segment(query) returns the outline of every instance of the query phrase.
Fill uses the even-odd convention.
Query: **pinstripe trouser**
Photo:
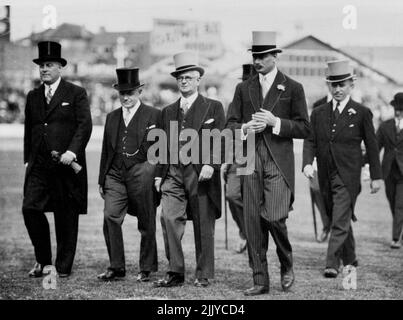
[[[290,206],[291,192],[278,168],[272,158],[263,140],[257,141],[257,148],[255,162],[255,171],[251,174],[243,177],[243,192],[244,216],[249,258],[252,267],[254,284],[268,286],[269,284],[269,277],[267,259],[266,255],[268,248],[269,232],[271,233],[277,248],[277,252],[281,265],[281,273],[289,271],[292,267],[292,249],[288,237],[286,223]]]

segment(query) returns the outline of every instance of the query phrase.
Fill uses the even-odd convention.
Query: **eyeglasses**
[[[187,82],[189,82],[194,79],[199,78],[197,77],[184,76],[184,78],[182,75],[181,77],[177,77],[176,79],[178,82],[182,82],[184,80]]]

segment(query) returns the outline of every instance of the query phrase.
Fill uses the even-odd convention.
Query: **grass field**
[[[195,260],[192,224],[188,223],[183,241],[187,271],[185,285],[181,288],[153,288],[152,283],[136,283],[136,277],[138,270],[139,233],[137,229],[137,220],[128,215],[123,226],[127,267],[126,279],[110,283],[99,282],[95,277],[108,266],[107,253],[102,233],[103,207],[103,200],[99,197],[96,184],[99,162],[100,141],[95,139],[91,141],[88,149],[89,185],[89,214],[80,218],[79,237],[75,262],[72,275],[65,279],[58,279],[56,290],[45,290],[42,286],[42,279],[29,279],[26,274],[34,264],[33,249],[23,222],[21,211],[23,174],[21,138],[2,138],[0,144],[0,262],[0,299],[195,299],[199,300],[210,299],[214,300],[227,299],[232,300],[245,299],[242,291],[252,285],[251,272],[248,265],[246,253],[241,255],[234,253],[238,233],[229,212],[228,221],[229,250],[225,250],[224,231],[224,217],[217,221],[215,239],[215,258],[216,276],[209,288],[197,288],[193,287]],[[288,222],[290,240],[293,246],[296,281],[290,293],[281,292],[278,258],[271,238],[268,255],[271,280],[271,290],[269,295],[258,296],[254,299],[403,299],[403,249],[393,251],[389,247],[391,232],[391,217],[383,189],[378,194],[370,195],[367,183],[363,183],[363,189],[356,206],[356,214],[359,220],[354,226],[359,264],[357,282],[358,290],[343,290],[341,277],[329,280],[322,277],[326,250],[326,244],[319,244],[314,241],[312,216],[307,181],[300,171],[301,153],[297,149],[296,158],[296,200]],[[159,271],[153,275],[153,280],[164,275],[167,267],[159,218],[157,216],[157,234],[159,265]],[[53,251],[55,252],[55,238],[52,214],[47,214],[50,221]]]

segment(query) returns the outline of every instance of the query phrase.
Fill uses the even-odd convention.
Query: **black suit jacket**
[[[304,91],[302,85],[282,73],[279,70],[274,81],[263,102],[262,97],[261,88],[258,74],[245,81],[238,84],[236,88],[233,100],[229,107],[226,126],[232,129],[240,129],[243,124],[252,120],[252,114],[259,111],[261,107],[270,111],[281,120],[281,127],[279,135],[272,134],[272,127],[267,127],[263,132],[264,141],[281,173],[292,192],[291,207],[294,197],[295,171],[295,167],[293,145],[293,138],[305,139],[309,133],[309,120]]]
[[[393,118],[382,123],[378,129],[377,134],[377,139],[380,152],[384,147],[384,153],[382,163],[382,169],[384,180],[389,176],[392,164],[396,160],[398,166],[403,174],[403,131],[398,135],[396,130],[396,126],[395,119]]]
[[[366,148],[370,166],[370,175],[372,180],[381,179],[381,171],[378,148],[372,118],[372,113],[370,109],[350,99],[339,118],[333,140],[331,137],[333,104],[332,106],[332,101],[314,109],[311,115],[311,132],[308,138],[304,141],[303,158],[303,168],[308,164],[312,164],[314,158],[316,155],[318,167],[318,175],[320,188],[325,200],[327,212],[332,213],[332,195],[329,186],[330,177],[328,175],[329,158],[330,152],[333,154],[335,164],[339,174],[343,182],[346,186],[350,194],[353,208],[357,197],[361,190],[361,173],[362,157],[361,142],[364,141]]]
[[[135,156],[136,162],[142,162],[147,161],[147,153],[149,148],[153,143],[153,141],[147,141],[148,132],[153,128],[161,128],[161,111],[153,107],[141,103],[136,113],[133,117],[132,121],[136,120],[137,133],[135,138],[139,151]],[[105,179],[106,175],[111,167],[115,153],[119,130],[119,124],[122,123],[122,108],[118,108],[107,115],[104,131],[98,183],[102,187],[104,187]]]
[[[199,159],[198,163],[191,163],[199,175],[204,164],[209,164],[215,169],[211,180],[200,182],[208,185],[208,194],[216,209],[215,215],[218,219],[221,214],[221,189],[220,168],[220,164],[213,164],[213,157],[210,157],[210,162],[202,158],[202,129],[208,129],[210,130],[217,129],[221,131],[224,128],[225,120],[224,110],[222,104],[218,101],[204,97],[200,93],[191,107],[194,114],[191,121],[186,123],[185,129],[190,128],[195,130],[198,132],[199,142]],[[162,128],[164,129],[167,136],[168,146],[167,158],[168,162],[167,164],[158,164],[156,177],[161,177],[163,182],[169,169],[170,151],[169,141],[172,139],[176,139],[173,133],[170,132],[170,125],[171,121],[178,121],[178,114],[180,106],[180,99],[164,108],[162,112]],[[210,145],[210,155],[213,155],[213,142]],[[191,112],[190,108],[187,112]]]
[[[74,152],[77,157],[77,162],[84,168],[76,175],[72,169],[67,171],[66,176],[63,177],[69,187],[69,191],[79,208],[79,213],[85,214],[87,210],[87,193],[88,187],[86,166],[85,149],[90,137],[92,130],[92,123],[88,99],[85,91],[83,88],[61,79],[60,83],[51,101],[47,113],[45,107],[44,88],[44,84],[28,93],[25,111],[24,138],[24,163],[29,163],[26,172],[26,178],[31,172],[32,166],[36,159],[42,139],[44,138],[51,151],[55,150],[61,154],[68,150]]]

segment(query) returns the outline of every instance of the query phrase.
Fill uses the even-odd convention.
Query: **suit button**
[[[333,127],[336,127],[336,124],[333,124]]]
[[[123,147],[124,150],[127,148]]]
[[[332,132],[335,132],[335,129],[332,129]]]
[[[127,133],[127,130],[125,130],[124,133]]]
[[[47,126],[49,124],[45,123],[44,122],[44,126]]]

